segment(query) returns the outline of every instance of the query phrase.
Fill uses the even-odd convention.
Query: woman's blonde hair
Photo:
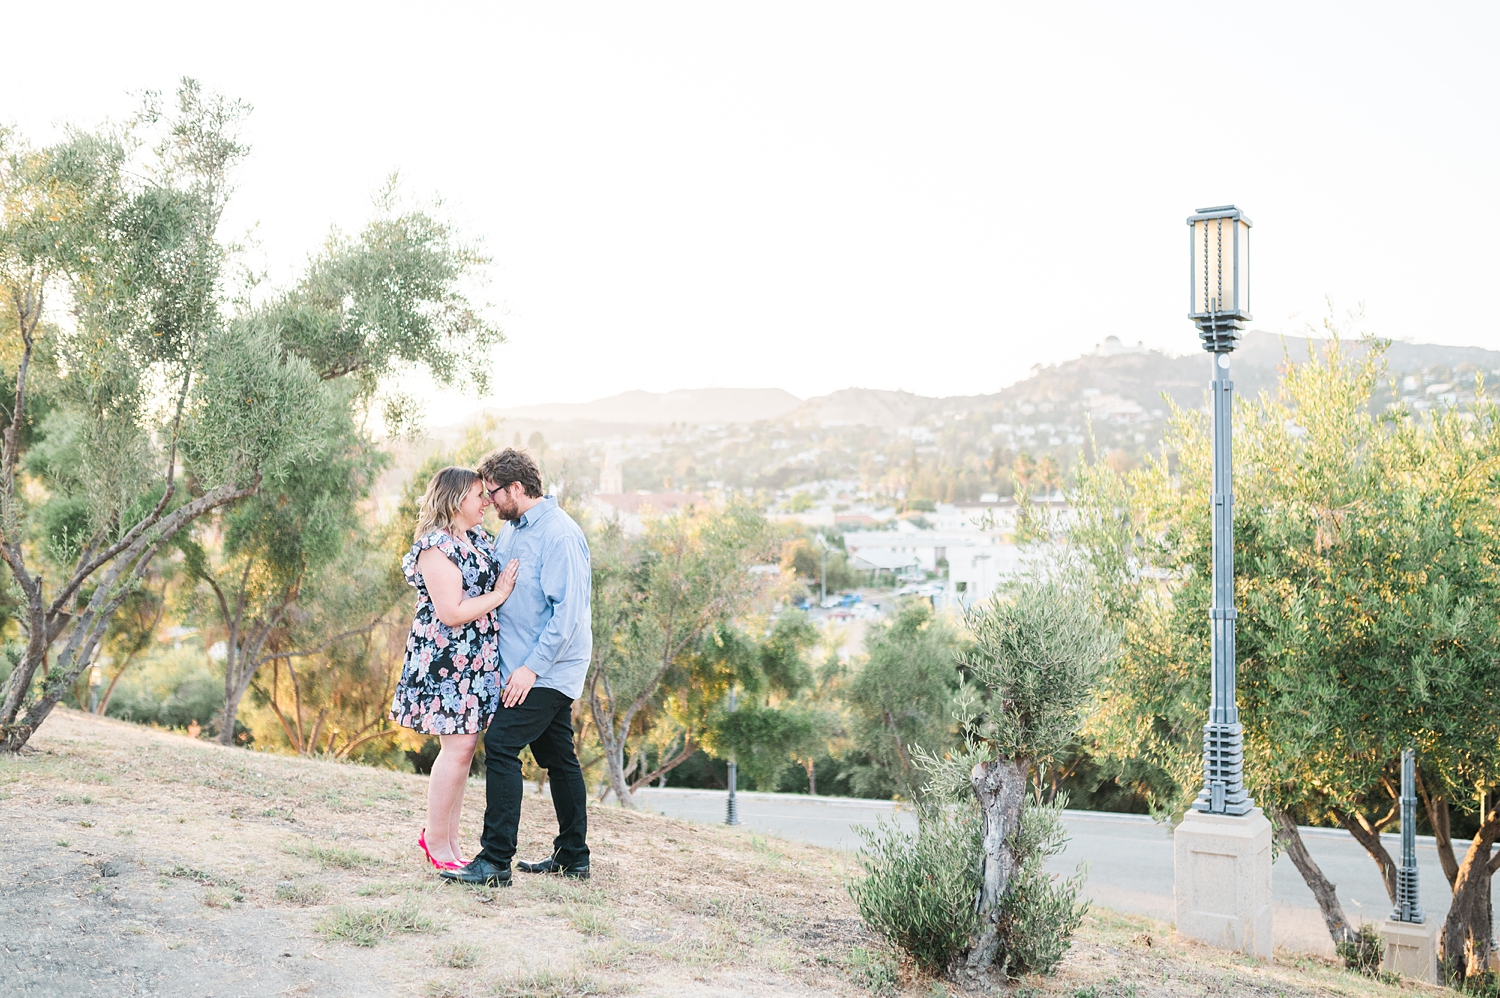
[[[478,477],[472,469],[459,467],[446,467],[437,472],[432,478],[420,500],[417,522],[414,538],[418,539],[436,530],[449,530],[468,492]]]

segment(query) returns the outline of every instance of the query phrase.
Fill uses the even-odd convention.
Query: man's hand
[[[527,667],[523,666],[512,672],[504,687],[503,706],[509,708],[524,703],[537,678],[536,674]]]

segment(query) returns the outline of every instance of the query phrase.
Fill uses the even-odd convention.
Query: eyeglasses
[[[493,502],[496,492],[504,491],[509,488],[509,484],[504,486],[499,486],[492,489],[485,489],[484,491]]]

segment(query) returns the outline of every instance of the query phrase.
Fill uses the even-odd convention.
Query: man
[[[543,495],[539,468],[528,454],[509,448],[487,455],[477,470],[500,519],[507,521],[495,544],[501,564],[517,558],[521,568],[514,590],[497,612],[503,695],[501,703],[485,735],[487,799],[480,853],[462,869],[440,873],[446,881],[509,886],[523,793],[520,750],[528,744],[537,763],[547,769],[559,830],[551,857],[538,862],[517,864],[521,872],[556,873],[585,880],[589,875],[589,850],[586,843],[586,788],[575,752],[571,716],[572,703],[582,692],[592,649],[590,555],[583,532],[552,496]]]

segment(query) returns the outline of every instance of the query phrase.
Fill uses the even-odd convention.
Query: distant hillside
[[[783,421],[795,426],[832,427],[845,426],[869,426],[890,430],[915,425],[943,410],[966,411],[988,407],[986,403],[992,396],[936,398],[916,395],[909,392],[850,388],[809,400],[785,417]]]
[[[994,394],[934,398],[903,392],[866,389],[847,389],[808,400],[782,420],[796,426],[868,426],[889,430],[917,425],[935,416],[992,411],[1028,405],[1043,413],[1078,407],[1080,400],[1092,396],[1115,397],[1138,405],[1145,413],[1162,408],[1164,394],[1181,406],[1200,406],[1211,376],[1209,357],[1200,350],[1175,357],[1162,352],[1125,350],[1101,351],[1049,366],[1035,368],[1031,376]],[[1233,356],[1233,379],[1237,394],[1247,398],[1275,387],[1284,361],[1299,362],[1307,359],[1309,339],[1252,330],[1247,332]],[[1417,373],[1436,368],[1454,372],[1479,371],[1500,376],[1500,352],[1481,348],[1395,342],[1386,353],[1389,374]]]
[[[864,426],[889,431],[919,425],[935,417],[993,411],[1028,405],[1043,413],[1078,406],[1079,400],[1097,396],[1137,405],[1146,413],[1162,408],[1163,393],[1184,407],[1200,405],[1210,377],[1209,360],[1200,350],[1173,357],[1162,352],[1121,348],[1116,340],[1099,351],[1050,366],[1034,368],[1032,376],[990,395],[930,397],[902,391],[850,388],[804,401],[784,390],[715,388],[657,393],[634,391],[586,403],[537,405],[490,411],[513,429],[543,429],[548,438],[575,436],[585,422],[593,433],[607,432],[613,427],[755,423],[770,420],[796,427]],[[1254,330],[1247,332],[1234,356],[1233,379],[1241,398],[1275,387],[1282,362],[1306,359],[1309,340]],[[1476,371],[1500,375],[1500,352],[1480,348],[1396,342],[1386,352],[1391,375],[1445,369],[1453,373]]]
[[[1171,402],[1191,410],[1204,407],[1212,362],[1200,349],[1174,356],[1108,338],[1090,353],[1059,364],[1035,367],[1031,376],[988,395],[929,397],[901,391],[849,388],[804,401],[780,389],[706,389],[658,394],[636,391],[588,403],[491,410],[458,426],[436,427],[424,439],[402,445],[378,490],[391,506],[408,477],[433,453],[452,453],[471,430],[481,428],[486,446],[527,445],[539,456],[550,481],[589,491],[599,487],[607,464],[620,467],[624,491],[674,492],[748,488],[773,492],[820,481],[837,493],[851,484],[883,496],[910,496],[941,501],[976,500],[987,493],[1010,494],[1014,460],[1051,458],[1065,474],[1086,449],[1127,467],[1160,447]],[[1465,403],[1476,372],[1500,377],[1500,352],[1476,348],[1395,342],[1386,355],[1394,392],[1379,385],[1375,405],[1397,398],[1417,409]],[[1251,330],[1234,353],[1231,372],[1240,398],[1275,388],[1282,364],[1306,360],[1310,340]],[[1190,329],[1183,346],[1194,346]]]
[[[507,420],[586,421],[605,423],[659,425],[677,423],[746,423],[779,418],[802,405],[802,400],[780,388],[753,389],[709,388],[658,393],[634,391],[586,403],[538,405],[499,410],[494,415]]]

